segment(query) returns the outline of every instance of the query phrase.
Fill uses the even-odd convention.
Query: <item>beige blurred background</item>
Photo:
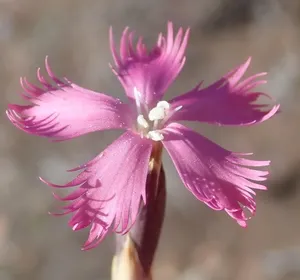
[[[176,82],[169,90],[168,96],[173,96],[191,88],[203,79],[207,85],[252,55],[254,60],[248,74],[265,71],[269,72],[267,85],[260,88],[270,94],[282,104],[282,114],[261,125],[245,128],[224,128],[199,125],[197,129],[228,149],[243,152],[255,152],[255,159],[272,159],[269,192],[258,192],[258,215],[249,222],[249,226],[245,231],[223,213],[213,211],[195,199],[182,185],[170,160],[165,156],[165,165],[168,183],[168,202],[166,219],[154,269],[155,280],[293,280],[300,279],[300,126],[300,95],[298,91],[300,70],[300,0],[290,0],[102,0],[0,0],[0,80],[1,96],[0,145],[0,280],[90,280],[109,279],[111,258],[114,251],[113,237],[107,238],[98,248],[88,252],[81,252],[80,248],[87,236],[87,232],[74,232],[66,226],[67,217],[55,218],[46,213],[58,206],[51,194],[51,189],[39,182],[38,175],[59,183],[65,182],[69,175],[64,172],[91,158],[99,152],[119,134],[112,132],[97,133],[67,142],[53,143],[41,138],[27,135],[13,127],[5,117],[5,109],[8,102],[20,102],[19,76],[25,76],[34,82],[36,68],[43,65],[45,56],[49,55],[53,70],[59,75],[65,76],[83,86],[117,96],[123,96],[122,88],[107,66],[112,61],[108,45],[108,29],[111,24],[117,37],[126,25],[144,35],[146,42],[153,44],[158,32],[166,29],[166,20],[172,20],[176,26],[191,27],[192,31],[188,48],[186,66]]]

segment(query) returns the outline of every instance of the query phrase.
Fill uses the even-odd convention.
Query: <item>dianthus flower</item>
[[[126,27],[121,38],[118,52],[110,29],[110,45],[115,65],[112,68],[123,87],[127,97],[125,102],[107,95],[83,88],[64,78],[60,79],[55,76],[46,58],[46,69],[51,82],[47,81],[38,70],[37,75],[42,87],[34,86],[25,79],[20,79],[24,92],[23,97],[32,104],[26,106],[11,104],[7,111],[8,118],[15,126],[28,133],[60,141],[74,138],[91,132],[112,129],[124,129],[124,133],[101,153],[90,161],[70,171],[82,171],[73,180],[62,186],[43,181],[52,187],[65,188],[76,187],[67,197],[55,196],[60,200],[70,202],[64,208],[64,214],[73,213],[69,224],[75,231],[90,226],[89,236],[83,248],[87,249],[95,246],[111,231],[122,235],[128,232],[136,220],[141,205],[147,205],[146,182],[151,152],[154,145],[160,144],[167,150],[184,185],[196,198],[215,210],[223,210],[238,222],[242,227],[246,226],[247,216],[244,210],[254,215],[256,207],[254,197],[256,188],[265,191],[266,187],[260,183],[266,180],[267,172],[256,168],[269,166],[270,161],[257,161],[246,158],[251,154],[236,153],[225,149],[180,123],[182,121],[195,121],[218,125],[229,125],[244,126],[260,123],[272,117],[279,110],[279,105],[256,104],[257,99],[267,94],[253,90],[256,86],[265,83],[261,78],[267,73],[260,73],[241,80],[250,63],[250,59],[207,87],[202,87],[201,83],[189,91],[168,101],[164,100],[164,93],[180,72],[185,62],[185,55],[189,34],[189,29],[184,32],[181,27],[174,37],[172,23],[168,23],[167,36],[159,34],[156,45],[148,52],[141,38],[133,45],[133,35]]]

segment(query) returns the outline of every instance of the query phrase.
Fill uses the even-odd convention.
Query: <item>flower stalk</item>
[[[163,222],[166,199],[165,176],[161,161],[162,145],[159,143],[154,143],[149,163],[149,167],[146,186],[147,205],[142,205],[136,221],[128,234],[124,236],[117,235],[117,249],[112,264],[112,280],[152,280],[151,269],[155,253],[158,243]]]

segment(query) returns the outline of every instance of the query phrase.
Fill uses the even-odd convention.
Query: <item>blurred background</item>
[[[252,55],[253,61],[247,75],[257,72],[268,72],[268,84],[260,88],[274,97],[282,104],[282,113],[269,121],[257,126],[238,128],[193,125],[202,133],[228,149],[241,152],[254,152],[257,160],[272,159],[268,192],[257,192],[258,208],[256,217],[250,221],[248,229],[242,229],[224,213],[212,211],[193,197],[182,184],[169,158],[165,155],[168,196],[166,218],[154,268],[154,279],[191,280],[291,280],[300,279],[300,128],[300,96],[298,92],[300,71],[300,0],[172,0],[44,0],[0,0],[0,76],[1,98],[0,145],[0,280],[90,280],[109,279],[111,258],[114,251],[113,236],[108,237],[98,248],[84,253],[80,249],[87,236],[87,232],[73,232],[66,224],[68,217],[58,218],[50,216],[46,213],[58,207],[51,194],[51,190],[37,179],[39,175],[61,184],[71,177],[65,171],[93,157],[105,148],[119,133],[113,132],[96,133],[63,143],[52,143],[44,139],[28,135],[14,128],[5,117],[5,109],[8,102],[21,102],[19,76],[26,76],[31,81],[36,81],[35,73],[38,66],[43,67],[45,55],[49,55],[50,64],[58,76],[65,76],[82,86],[121,97],[124,92],[107,65],[112,61],[108,44],[108,28],[112,24],[117,39],[126,25],[144,36],[147,43],[153,45],[159,31],[166,31],[166,20],[172,20],[177,28],[190,26],[192,30],[187,52],[187,63],[182,73],[168,92],[169,98],[192,88],[202,79],[207,85]]]

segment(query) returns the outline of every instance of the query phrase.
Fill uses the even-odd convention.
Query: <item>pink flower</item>
[[[243,80],[241,80],[250,63],[250,59],[205,89],[198,86],[180,96],[168,101],[163,100],[164,93],[180,72],[185,62],[185,52],[190,30],[184,32],[181,27],[174,37],[172,23],[169,23],[166,37],[160,33],[155,47],[148,52],[140,37],[135,47],[132,34],[125,28],[120,43],[120,51],[116,49],[110,29],[110,44],[115,64],[113,70],[123,86],[127,97],[125,102],[115,98],[83,88],[66,79],[59,79],[53,74],[46,58],[46,68],[51,82],[47,81],[38,70],[37,75],[42,87],[36,86],[21,78],[21,84],[25,92],[23,96],[32,105],[9,105],[7,112],[8,117],[14,125],[26,132],[60,141],[71,139],[90,132],[111,129],[125,129],[124,134],[92,160],[70,171],[82,171],[75,179],[62,186],[43,181],[53,187],[63,188],[76,187],[67,197],[55,197],[60,200],[69,202],[63,214],[73,213],[69,224],[75,231],[90,226],[90,231],[88,239],[84,246],[85,250],[94,247],[111,231],[121,234],[128,232],[139,214],[140,203],[147,204],[145,190],[150,155],[154,143],[161,142],[171,157],[182,181],[186,187],[196,198],[215,210],[224,210],[242,226],[246,226],[247,217],[244,212],[244,208],[254,215],[256,207],[254,197],[256,189],[267,189],[261,182],[266,180],[268,172],[255,169],[269,165],[270,161],[258,161],[247,159],[250,154],[237,153],[226,150],[178,122],[183,121],[197,121],[220,125],[249,125],[262,122],[273,116],[279,110],[279,104],[269,108],[268,104],[259,105],[254,103],[259,97],[266,94],[253,90],[256,86],[266,82],[260,78],[266,73],[260,73]]]

